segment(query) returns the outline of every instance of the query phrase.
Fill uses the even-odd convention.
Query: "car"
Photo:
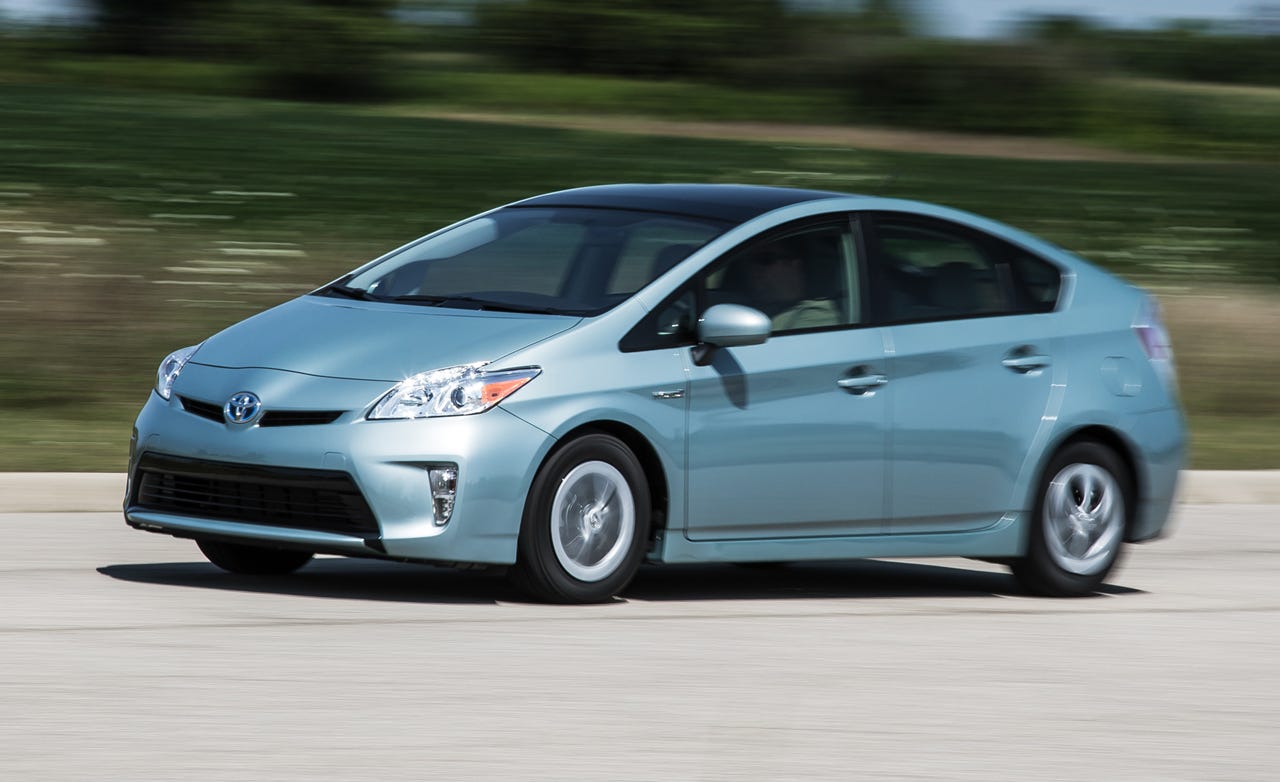
[[[1006,563],[1026,590],[1043,595],[1084,595],[1101,588],[1126,543],[1152,540],[1165,530],[1185,446],[1170,343],[1152,296],[1046,241],[983,217],[917,201],[750,185],[638,184],[583,187],[526,198],[445,227],[164,359],[132,437],[124,518],[135,528],[194,540],[211,563],[237,574],[289,574],[320,553],[447,565],[505,567],[513,582],[538,600],[573,603],[609,600],[625,590],[643,563],[754,563],[889,557],[964,557]]]

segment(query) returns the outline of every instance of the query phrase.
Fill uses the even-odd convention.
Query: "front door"
[[[765,344],[714,350],[707,366],[690,365],[687,484],[687,536],[693,540],[748,540],[858,535],[882,532],[886,515],[884,487],[888,407],[880,382],[885,374],[883,330],[865,326],[867,308],[862,268],[851,222],[844,217],[787,226],[732,253],[696,281],[704,307],[719,303],[736,303],[754,307],[772,317],[774,333]]]
[[[720,350],[710,366],[693,368],[690,385],[687,536],[694,540],[785,538],[856,535],[882,532],[886,514],[884,499],[884,462],[886,454],[886,394],[875,386],[849,390],[839,385],[840,380],[873,378],[884,373],[882,332],[878,328],[778,336],[761,345]]]

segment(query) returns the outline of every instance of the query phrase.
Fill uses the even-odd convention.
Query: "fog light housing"
[[[434,521],[437,526],[443,526],[450,520],[454,507],[456,495],[458,471],[456,465],[441,465],[429,468],[429,476],[433,505]]]

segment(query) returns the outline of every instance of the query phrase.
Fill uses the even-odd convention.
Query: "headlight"
[[[541,368],[531,367],[499,371],[484,371],[481,363],[425,372],[404,380],[379,400],[368,415],[368,419],[406,419],[466,415],[484,412],[497,404],[538,375]]]
[[[156,391],[165,400],[170,399],[173,385],[185,365],[198,349],[200,345],[196,345],[180,349],[172,353],[161,362],[157,372]]]

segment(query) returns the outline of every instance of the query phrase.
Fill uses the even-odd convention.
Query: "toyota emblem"
[[[248,424],[253,422],[258,416],[261,411],[261,401],[253,392],[242,391],[231,396],[223,407],[224,418],[231,424]]]

